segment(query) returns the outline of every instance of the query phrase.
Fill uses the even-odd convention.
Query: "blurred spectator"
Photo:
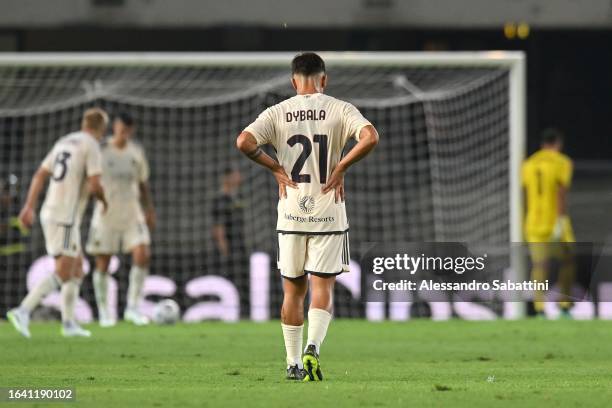
[[[223,276],[231,280],[238,288],[241,300],[241,317],[248,317],[248,300],[249,290],[248,259],[244,236],[244,226],[243,203],[237,198],[242,179],[241,173],[236,168],[228,167],[223,171],[221,182],[221,189],[218,195],[214,200],[212,212],[213,224],[212,232],[215,248],[213,258],[212,273]]]
[[[19,254],[25,251],[25,240],[28,235],[28,230],[22,226],[18,219],[19,207],[19,201],[18,178],[12,174],[0,181],[0,256],[2,259],[1,263],[5,265],[9,264],[7,257]]]

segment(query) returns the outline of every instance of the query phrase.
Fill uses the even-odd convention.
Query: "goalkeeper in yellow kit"
[[[542,282],[549,277],[552,261],[557,259],[560,264],[559,279],[562,294],[558,301],[563,317],[569,317],[569,310],[572,305],[569,299],[570,292],[575,272],[575,268],[571,243],[576,242],[566,207],[568,193],[571,183],[573,168],[571,159],[562,153],[563,137],[561,133],[552,129],[547,129],[542,134],[541,149],[526,159],[522,166],[521,177],[526,199],[525,237],[528,243],[532,262],[531,278]],[[545,292],[537,291],[534,298],[534,307],[538,316],[544,316]]]

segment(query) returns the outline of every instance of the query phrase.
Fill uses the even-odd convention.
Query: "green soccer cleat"
[[[303,362],[305,375],[303,381],[322,381],[323,377],[321,369],[319,360],[319,356],[314,345],[308,345],[303,355],[302,360]]]
[[[287,366],[287,370],[286,379],[289,380],[294,380],[301,381],[304,379],[305,375],[305,370],[302,369],[298,367],[298,365]]]

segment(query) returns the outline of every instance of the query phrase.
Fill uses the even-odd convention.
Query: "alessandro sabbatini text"
[[[529,296],[533,291],[549,292],[551,286],[549,280],[517,280],[509,268],[509,252],[486,246],[469,247],[460,243],[423,243],[379,244],[368,244],[362,263],[368,269],[366,274],[367,301],[380,301],[392,292],[405,292],[427,296],[431,300],[448,300],[448,296],[455,296],[462,293],[469,296],[485,292],[491,297],[497,297],[505,299],[522,299]]]

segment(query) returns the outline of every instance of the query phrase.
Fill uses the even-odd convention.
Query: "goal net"
[[[151,186],[157,213],[157,227],[153,232],[151,276],[146,285],[148,302],[168,296],[179,300],[186,320],[251,318],[262,319],[278,317],[282,286],[275,265],[277,241],[275,234],[277,190],[273,176],[238,154],[234,141],[239,132],[267,107],[293,95],[288,76],[291,54],[124,54],[80,55],[8,55],[0,58],[0,175],[4,181],[0,243],[12,244],[17,238],[5,220],[18,214],[31,177],[56,139],[78,128],[83,110],[98,105],[113,115],[126,111],[136,119],[136,139],[144,146],[151,168]],[[377,128],[382,138],[376,152],[348,172],[346,179],[347,212],[351,223],[350,237],[353,263],[359,267],[360,245],[367,242],[462,242],[498,248],[496,259],[500,272],[512,266],[508,243],[518,240],[518,166],[522,152],[523,55],[511,53],[379,53],[323,53],[330,79],[327,93],[354,103]],[[20,250],[0,255],[0,312],[16,305],[35,281],[53,268],[45,253],[41,228],[36,224]],[[359,298],[361,278],[345,276],[336,293],[336,316],[363,316],[368,313]],[[235,223],[236,239],[244,241],[244,253],[220,256],[211,230],[221,222]],[[121,255],[112,265],[115,309],[123,310],[130,259]],[[243,180],[221,215],[218,206],[223,177],[231,167],[239,171]],[[82,320],[95,317],[95,305],[90,280],[86,278],[79,305]],[[44,304],[52,310],[58,301],[51,295]],[[89,217],[84,218],[82,236],[87,237]]]

